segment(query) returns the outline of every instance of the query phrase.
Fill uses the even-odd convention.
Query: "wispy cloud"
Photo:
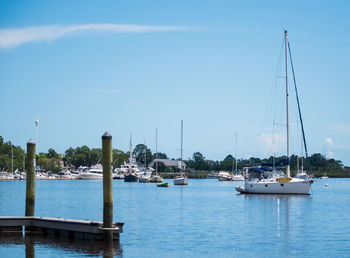
[[[333,145],[334,142],[333,142],[332,138],[326,138],[324,142],[325,144],[329,146]]]
[[[100,89],[96,90],[97,93],[108,94],[115,94],[119,93],[119,90],[115,89]]]
[[[261,135],[257,137],[257,141],[262,145],[264,151],[264,155],[272,154],[278,151],[282,150],[283,146],[285,146],[286,141],[286,137],[282,134],[268,134],[262,133]]]
[[[334,153],[332,149],[334,148],[334,142],[332,138],[326,138],[324,141],[324,151],[326,155],[327,158],[332,158],[334,157]]]
[[[82,25],[71,25],[65,26],[55,25],[31,27],[28,27],[16,29],[0,29],[0,48],[11,48],[16,47],[25,43],[37,41],[51,41],[69,35],[80,32],[96,32],[119,33],[143,33],[160,32],[183,31],[194,30],[194,27],[180,26],[163,26],[141,25],[119,24],[84,24]]]

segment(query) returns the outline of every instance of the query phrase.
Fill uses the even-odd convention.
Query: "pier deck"
[[[105,233],[113,232],[113,239],[119,239],[119,234],[123,232],[123,227],[124,223],[114,223],[112,228],[103,228],[103,223],[101,222],[84,220],[68,219],[60,218],[28,216],[24,217],[0,216],[0,234],[23,234],[23,229],[25,234],[39,233],[56,237],[67,237],[73,239],[82,239],[103,240]]]

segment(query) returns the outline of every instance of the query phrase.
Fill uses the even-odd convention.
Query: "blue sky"
[[[180,156],[180,120],[184,119],[184,157],[188,158],[198,150],[208,159],[221,160],[228,154],[234,154],[234,134],[238,134],[238,158],[254,156],[262,157],[272,155],[273,149],[278,156],[285,153],[284,129],[270,131],[274,121],[268,117],[268,107],[279,102],[271,100],[271,92],[282,90],[284,86],[278,66],[284,29],[288,30],[298,85],[309,151],[342,160],[345,165],[350,165],[349,71],[350,63],[350,21],[348,17],[350,6],[349,1],[209,1],[0,1],[0,87],[1,91],[0,112],[0,135],[24,148],[29,138],[35,138],[35,118],[39,119],[38,150],[45,153],[51,147],[61,153],[70,147],[82,146],[101,147],[101,135],[107,130],[113,137],[113,147],[127,151],[131,131],[134,144],[145,142],[153,151],[155,147],[155,128],[159,131],[159,150],[174,158]],[[295,134],[292,153],[300,153],[300,135]],[[278,112],[279,124],[283,123],[283,102]],[[291,118],[292,131],[296,131],[295,119]]]

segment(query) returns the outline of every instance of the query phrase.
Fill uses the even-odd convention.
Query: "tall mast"
[[[303,171],[303,139],[301,142],[301,171]]]
[[[23,157],[23,172],[25,172],[25,154]]]
[[[38,147],[38,123],[39,123],[38,119],[35,119],[36,133],[36,138],[35,142],[37,147]]]
[[[129,152],[129,171],[131,174],[131,170],[132,156],[132,133],[130,133],[130,145],[129,149],[130,147]]]
[[[288,178],[290,175],[290,171],[289,158],[290,154],[289,137],[289,113],[288,92],[288,59],[287,55],[288,51],[288,45],[287,47],[288,41],[287,36],[287,32],[286,30],[284,31],[285,37],[285,61],[286,85],[286,111],[287,129],[287,156],[288,164],[286,170],[287,170],[287,174]]]
[[[237,172],[237,133],[235,133],[235,172]]]
[[[183,167],[182,163],[183,157],[183,120],[181,120],[181,162],[180,160],[181,172],[182,172]]]
[[[289,43],[288,42],[288,47],[291,64],[292,71],[293,75],[294,86],[296,95],[298,109],[300,122],[301,124],[302,133],[304,146],[305,150],[306,160],[307,158],[308,168],[311,173],[310,159],[309,161],[307,147],[306,142],[304,129],[303,122],[302,118],[300,105],[299,100],[297,88],[295,76],[293,64],[291,52]]]
[[[158,174],[158,160],[157,162],[158,154],[158,149],[157,151],[158,145],[158,139],[157,141],[158,137],[158,130],[156,127],[156,174]]]
[[[147,156],[146,153],[147,155],[147,150],[146,141],[144,141],[145,150],[144,157],[145,161],[144,159],[145,172],[147,169],[147,163],[146,158],[147,160]]]
[[[11,142],[11,164],[12,174],[14,172],[13,167],[13,160],[14,156],[13,153],[13,147]]]

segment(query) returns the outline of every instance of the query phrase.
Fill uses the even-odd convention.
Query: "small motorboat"
[[[236,186],[235,189],[242,194],[244,194],[248,192],[246,191],[244,186]]]
[[[164,182],[166,183],[157,184],[157,187],[169,187],[171,186],[167,183],[169,182]]]

